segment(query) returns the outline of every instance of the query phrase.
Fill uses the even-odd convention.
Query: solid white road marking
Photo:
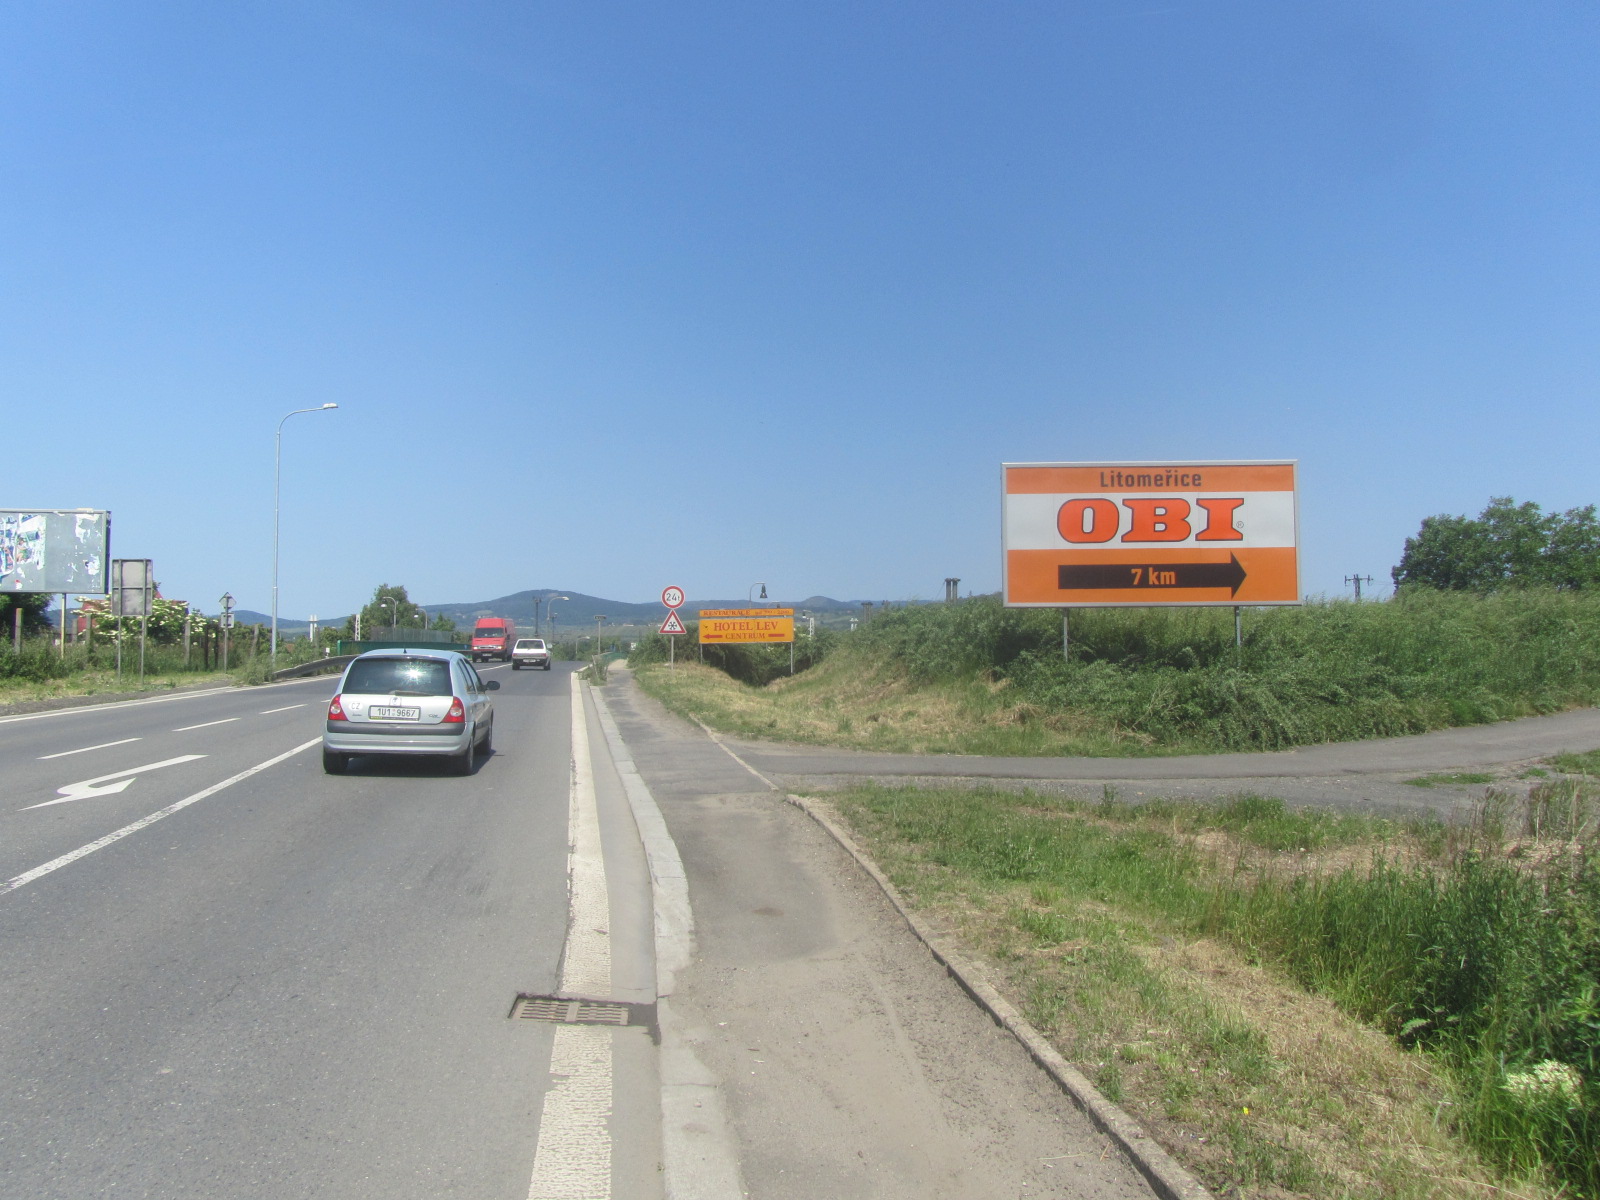
[[[577,676],[573,675],[572,769],[569,808],[569,852],[570,926],[562,968],[563,995],[608,998],[612,986],[609,900],[584,699]]]
[[[535,1160],[528,1194],[529,1200],[608,1200],[611,1194],[612,1028],[562,1025],[554,1033],[550,1071],[554,1081],[544,1097]],[[561,995],[607,998],[612,985],[609,904],[583,692],[577,674],[571,675],[571,785],[569,805],[569,928],[561,975]]]
[[[100,704],[86,705],[0,718],[0,724],[6,724],[65,716],[100,713],[108,710],[209,697],[231,690],[227,687],[125,701],[117,701]]]
[[[64,757],[99,749],[112,747],[138,741],[142,738],[134,737],[88,747],[42,756],[37,761],[44,761]]]
[[[153,763],[112,772],[95,778],[70,784],[57,789],[60,798],[24,808],[23,811],[119,792],[128,787],[139,773],[196,760],[207,756],[200,754],[188,754]],[[116,783],[104,783],[108,780],[121,780]]]
[[[136,832],[257,773],[267,769],[321,742],[319,736],[164,808],[97,840],[0,884],[0,895],[15,890]]]
[[[550,1066],[553,1084],[544,1097],[535,1162],[528,1195],[529,1200],[606,1200],[611,1196],[612,1148],[609,1120],[612,1104],[612,1030],[604,1026],[561,1025],[555,1029]]]
[[[307,706],[303,703],[264,711],[260,715],[270,715]]]
[[[179,728],[172,731],[174,732],[182,732],[209,727],[237,721],[241,718],[227,718]]]

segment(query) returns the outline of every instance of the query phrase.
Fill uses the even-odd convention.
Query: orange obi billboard
[[[1073,607],[1299,605],[1296,463],[1292,461],[1005,464],[1003,468],[1003,595],[1006,606]]]

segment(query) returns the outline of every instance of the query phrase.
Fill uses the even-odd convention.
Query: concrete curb
[[[985,980],[977,967],[952,951],[910,910],[886,876],[831,817],[804,797],[782,792],[786,800],[803,811],[827,831],[877,885],[921,942],[959,985],[992,1019],[1020,1042],[1034,1060],[1100,1131],[1112,1138],[1163,1200],[1214,1200],[1211,1193],[1156,1142],[1133,1117],[1104,1097],[1084,1075],[1071,1066],[1036,1028]]]

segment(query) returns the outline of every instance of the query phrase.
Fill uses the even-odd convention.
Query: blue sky
[[[538,586],[642,602],[674,582],[695,599],[742,595],[759,580],[776,596],[901,599],[998,588],[1001,462],[1298,458],[1304,590],[1341,595],[1346,574],[1386,576],[1424,515],[1476,511],[1502,493],[1559,510],[1600,500],[1594,450],[1600,429],[1599,10],[1590,0],[947,3],[471,3],[15,0],[0,9],[0,364],[8,453],[0,507],[109,507],[118,556],[154,558],[164,592],[214,612],[223,590],[263,612],[270,604],[274,428],[287,411],[334,401],[339,411],[294,417],[283,427],[281,613],[348,613],[381,582],[403,583],[420,603],[478,600]]]

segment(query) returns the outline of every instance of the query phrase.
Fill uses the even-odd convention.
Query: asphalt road
[[[362,761],[348,777],[324,776],[318,748],[329,678],[0,720],[0,906],[0,1195],[11,1197],[526,1197],[553,1041],[551,1025],[506,1019],[516,995],[555,990],[566,931],[570,689],[567,672],[485,671],[497,679],[495,752],[471,778],[451,777],[439,763]],[[654,1104],[635,1119],[647,1163],[623,1155],[619,1170],[627,1195],[657,1195]],[[132,826],[134,831],[79,858],[71,854]],[[196,795],[194,803],[140,828],[138,822]]]
[[[1247,792],[1278,797],[1297,805],[1399,812],[1427,810],[1445,815],[1462,811],[1481,797],[1483,786],[1413,786],[1406,781],[1433,773],[1485,773],[1501,776],[1496,786],[1516,786],[1518,768],[1534,765],[1553,754],[1600,748],[1600,709],[1591,708],[1494,724],[1447,729],[1415,736],[1313,745],[1280,752],[1169,756],[1141,758],[1025,757],[895,754],[724,739],[744,760],[794,792],[825,791],[864,782],[948,785],[953,782],[1017,786],[1097,797],[1108,788],[1129,801],[1144,796],[1216,797]]]
[[[738,1200],[744,1196],[998,1200],[1021,1196],[1134,1200],[1150,1188],[1010,1038],[981,1013],[823,830],[696,729],[653,708],[622,673],[598,693],[574,686],[569,672],[486,671],[495,680],[495,753],[466,779],[433,762],[358,759],[347,776],[324,775],[319,750],[329,678],[0,718],[0,1196],[32,1199],[249,1197]],[[622,1028],[509,1018],[518,995],[581,997],[632,1005],[643,1020]]]

